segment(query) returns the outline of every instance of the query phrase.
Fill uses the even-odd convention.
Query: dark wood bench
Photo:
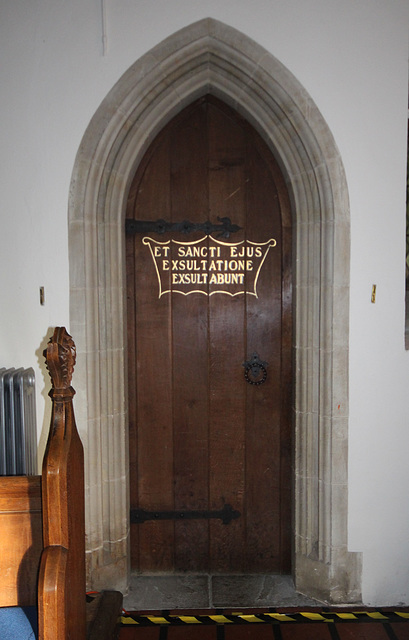
[[[65,328],[56,328],[44,353],[52,384],[50,395],[52,402],[52,415],[46,451],[44,456],[41,476],[0,476],[0,607],[36,605],[38,617],[38,640],[76,640],[113,638],[122,603],[122,595],[117,592],[102,593],[90,599],[88,617],[86,610],[84,498],[84,462],[83,447],[76,428],[72,401],[75,391],[70,387],[75,361],[75,345]],[[102,630],[97,617],[104,612],[104,624]]]

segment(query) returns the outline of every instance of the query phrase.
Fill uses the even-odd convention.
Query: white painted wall
[[[51,327],[62,324],[69,328],[67,205],[72,166],[84,131],[103,98],[126,69],[145,52],[178,29],[204,17],[213,17],[245,33],[277,57],[307,89],[328,123],[341,152],[346,172],[351,204],[351,239],[349,527],[349,550],[363,552],[363,598],[368,605],[409,603],[409,352],[404,351],[404,253],[409,4],[404,0],[257,0],[126,0],[105,0],[106,41],[103,49],[103,0],[2,0],[0,7],[0,157],[1,228],[0,237],[0,366],[34,366],[37,372],[37,396],[40,443],[44,445],[44,395],[48,388],[40,354]],[[46,286],[46,306],[39,305],[39,286]],[[371,284],[377,284],[377,303],[371,304]]]

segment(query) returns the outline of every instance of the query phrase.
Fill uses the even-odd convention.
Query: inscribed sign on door
[[[276,247],[276,240],[272,238],[262,243],[243,241],[235,243],[222,242],[210,236],[205,236],[198,241],[182,242],[171,239],[165,242],[160,242],[149,237],[144,237],[141,242],[149,247],[158,279],[159,293],[159,298],[166,293],[179,293],[185,295],[193,293],[199,293],[210,296],[219,293],[234,296],[246,293],[258,297],[257,290],[257,284],[261,269],[271,248]]]

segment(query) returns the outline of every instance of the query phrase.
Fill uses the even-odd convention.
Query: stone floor
[[[319,606],[321,603],[296,592],[291,576],[271,575],[191,575],[187,574],[175,575],[147,575],[133,574],[129,591],[124,598],[124,609],[128,611],[178,609],[217,609],[235,607],[255,608],[264,607],[290,607]]]
[[[124,613],[119,631],[119,640],[409,640],[409,608],[395,610],[391,608],[380,611],[359,606],[330,609],[327,604],[306,597],[296,592],[291,576],[263,575],[242,576],[204,575],[143,575],[133,574],[130,591],[124,599]]]

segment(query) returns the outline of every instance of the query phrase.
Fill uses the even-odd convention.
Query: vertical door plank
[[[292,499],[293,439],[292,434],[293,430],[292,419],[293,394],[292,375],[292,335],[293,331],[292,322],[292,249],[291,220],[288,214],[290,210],[289,196],[281,174],[275,176],[279,197],[282,216],[282,325],[281,338],[282,352],[281,373],[281,442],[280,456],[281,466],[280,480],[281,496],[280,518],[281,534],[281,573],[291,573],[292,525]]]
[[[172,293],[173,317],[172,333],[173,347],[173,397],[175,509],[186,510],[208,510],[208,358],[207,351],[208,329],[207,296],[200,294],[183,295],[179,293]],[[171,161],[172,215],[174,221],[202,222],[207,219],[208,212],[207,175],[207,149],[205,120],[206,110],[200,107],[192,112],[173,133]],[[175,570],[204,571],[208,566],[208,520],[175,521]],[[191,242],[205,235],[201,232],[197,234],[172,234],[173,239],[182,242]]]
[[[135,289],[138,301],[135,314],[137,343],[137,357],[136,368],[138,409],[137,414],[138,437],[137,473],[138,495],[137,507],[148,510],[173,510],[173,447],[171,397],[171,344],[169,338],[171,331],[171,298],[165,295],[160,298],[157,278],[149,247],[142,243],[143,236],[138,234],[134,237],[136,270]],[[155,161],[149,162],[146,167],[142,167],[134,213],[136,220],[152,219],[152,215],[165,218],[169,215],[170,206],[169,145],[166,139],[159,139],[153,155]],[[139,560],[138,565],[140,570],[170,570],[173,566],[173,522],[160,522],[150,521],[133,526],[139,530]],[[134,390],[129,389],[130,396]]]
[[[280,396],[277,400],[277,409],[280,413],[280,450],[279,454],[280,470],[278,479],[280,492],[280,510],[279,514],[280,532],[280,566],[275,569],[281,573],[289,573],[291,568],[292,526],[292,466],[293,447],[292,402],[292,236],[291,229],[292,223],[289,196],[283,176],[275,160],[262,140],[257,140],[255,147],[260,155],[260,161],[264,163],[276,188],[276,211],[280,214],[281,234],[280,249],[277,253],[276,258],[280,255],[281,265],[281,332],[280,337],[281,351]],[[275,279],[270,285],[275,289]],[[279,224],[277,219],[277,229]]]
[[[211,520],[210,567],[211,572],[231,572],[243,570],[243,549],[245,545],[244,481],[245,461],[245,397],[243,391],[242,368],[245,331],[245,305],[244,294],[235,297],[215,292],[209,299],[210,340],[209,344],[210,364],[209,378],[210,394],[210,486],[211,508],[219,510],[227,503],[241,513],[240,517],[227,525],[218,520]],[[218,217],[230,217],[232,223],[244,228],[246,203],[245,194],[245,163],[246,143],[244,134],[237,122],[210,102],[208,110],[209,150],[209,206],[212,221],[216,221]],[[242,241],[245,232],[241,231],[222,241],[230,243]],[[210,285],[210,293],[223,288],[217,285]]]
[[[257,286],[258,298],[247,295],[247,349],[249,358],[256,351],[262,360],[268,362],[266,382],[259,386],[247,385],[247,437],[246,442],[247,464],[246,488],[247,500],[247,554],[248,570],[271,572],[280,570],[280,445],[281,373],[281,221],[277,192],[269,171],[253,144],[248,151],[249,165],[248,171],[249,179],[248,199],[249,213],[246,227],[248,240],[263,242],[274,236],[278,246],[270,249],[261,271]]]

